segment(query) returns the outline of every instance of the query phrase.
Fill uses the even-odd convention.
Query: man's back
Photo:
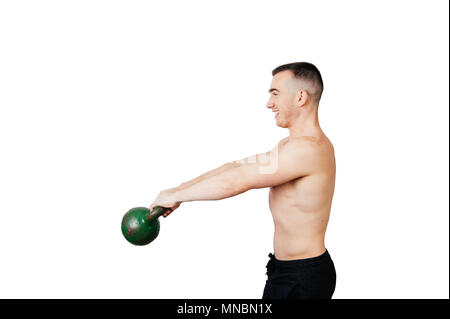
[[[286,260],[305,258],[321,255],[325,250],[324,237],[329,218],[332,200],[334,192],[336,166],[333,146],[327,137],[323,133],[318,137],[304,137],[296,138],[297,142],[300,140],[308,143],[317,149],[315,160],[309,174],[270,188],[269,197],[269,203],[275,225],[274,244],[274,252],[277,259]],[[290,141],[286,138],[279,142],[278,147],[280,152]]]

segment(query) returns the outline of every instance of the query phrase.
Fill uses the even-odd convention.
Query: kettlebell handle
[[[148,215],[146,218],[146,221],[150,222],[155,219],[157,219],[169,210],[169,208],[158,206],[156,206]]]

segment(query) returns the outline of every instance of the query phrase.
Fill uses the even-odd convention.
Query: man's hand
[[[170,214],[176,209],[180,206],[181,202],[177,202],[175,198],[177,187],[176,187],[174,188],[173,188],[161,191],[156,199],[150,206],[150,211],[151,211],[157,206],[165,207],[170,209],[165,213],[163,215],[163,217],[167,217]]]

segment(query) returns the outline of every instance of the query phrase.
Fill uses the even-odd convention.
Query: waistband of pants
[[[328,260],[331,258],[327,249],[326,249],[324,253],[318,256],[309,258],[290,260],[280,260],[276,259],[274,255],[271,253],[269,253],[270,261],[277,265],[282,266],[297,266],[308,265],[321,262],[322,261]]]

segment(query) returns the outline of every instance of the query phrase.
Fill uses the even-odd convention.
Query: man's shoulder
[[[305,136],[300,137],[291,138],[286,142],[285,147],[286,145],[286,150],[301,153],[305,155],[314,156],[322,156],[327,153],[334,153],[333,147],[330,141],[325,137]]]
[[[300,137],[290,138],[285,141],[285,145],[291,148],[299,148],[313,150],[322,146],[324,141],[321,138],[313,136],[304,136]]]

